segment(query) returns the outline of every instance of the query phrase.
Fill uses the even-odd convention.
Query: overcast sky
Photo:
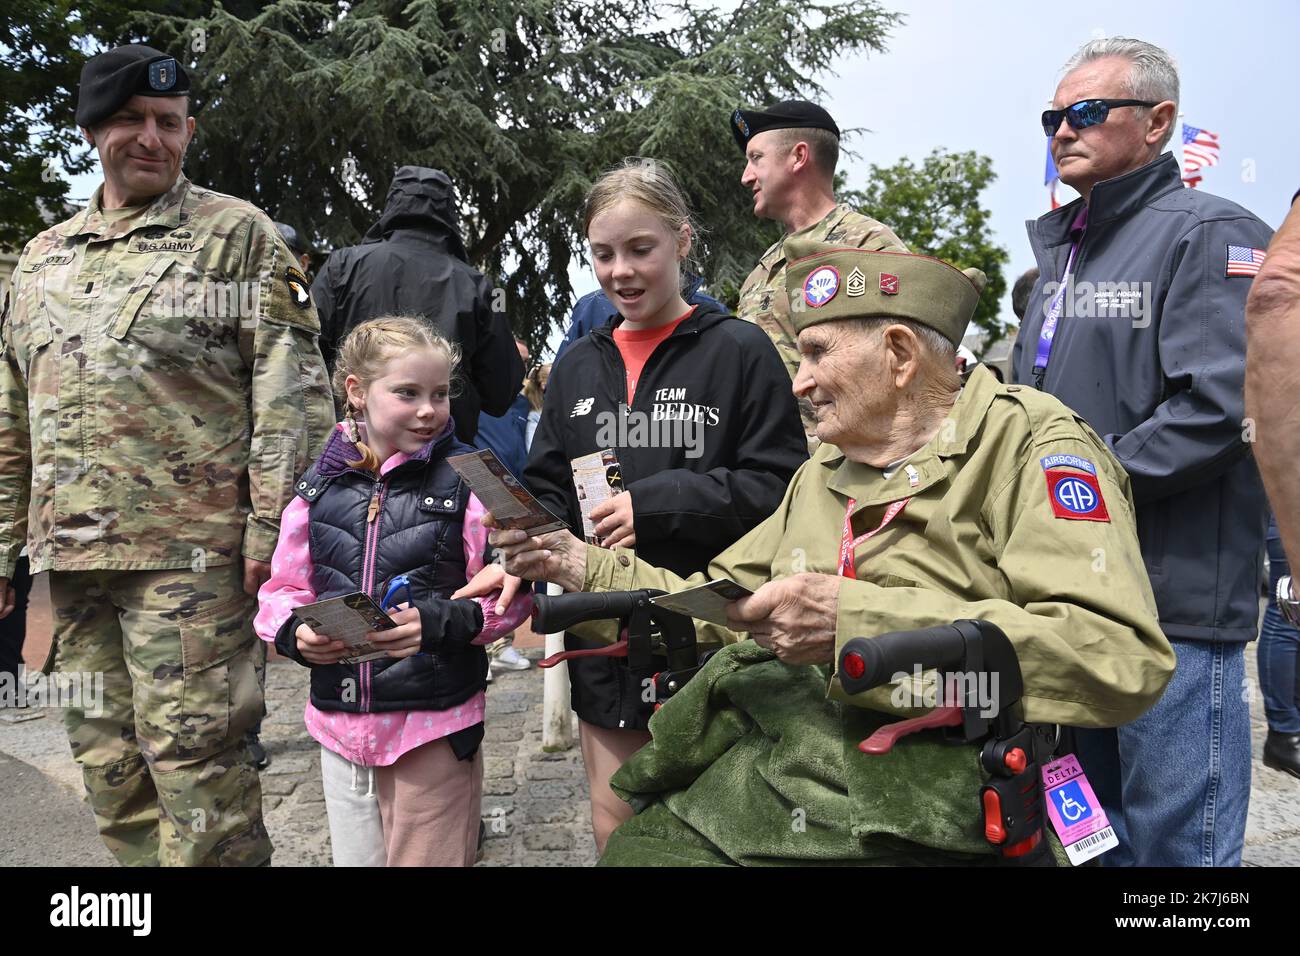
[[[821,79],[828,93],[822,102],[843,129],[860,127],[872,130],[848,137],[845,145],[859,156],[844,159],[851,186],[861,186],[869,163],[888,165],[905,156],[919,160],[937,146],[953,151],[975,150],[991,157],[998,178],[981,199],[991,212],[995,239],[1010,251],[1009,280],[1033,264],[1022,223],[1049,209],[1043,179],[1045,140],[1038,118],[1054,92],[1060,68],[1080,44],[1097,35],[1133,36],[1160,45],[1173,54],[1181,71],[1183,122],[1220,134],[1221,163],[1205,171],[1201,188],[1238,202],[1276,229],[1300,183],[1300,109],[1284,97],[1296,94],[1300,5],[1293,0],[1261,0],[1251,3],[1198,0],[1143,2],[1109,0],[1053,6],[1027,0],[987,0],[979,4],[949,0],[883,0],[885,7],[906,13],[907,19],[888,42],[887,53],[868,58],[852,54],[836,60]],[[597,287],[590,269],[572,273],[579,294]],[[76,179],[72,195],[87,197],[100,176]],[[1074,198],[1068,187],[1059,186],[1058,197]],[[1177,134],[1171,146],[1181,155]]]
[[[980,199],[990,211],[995,240],[1009,250],[1008,289],[1002,312],[1010,319],[1010,281],[1034,264],[1023,224],[1051,208],[1043,178],[1046,147],[1039,116],[1049,106],[1064,63],[1080,45],[1095,36],[1131,36],[1159,45],[1174,55],[1180,70],[1183,122],[1220,134],[1220,164],[1206,170],[1200,188],[1240,203],[1276,229],[1300,183],[1300,108],[1284,99],[1299,92],[1300,5],[1293,0],[1263,0],[1257,3],[1108,0],[1051,7],[1031,0],[987,0],[979,5],[957,0],[883,0],[885,7],[906,13],[906,23],[895,31],[883,55],[842,57],[819,80],[827,90],[823,103],[841,127],[870,129],[845,139],[857,157],[841,159],[852,187],[862,186],[870,164],[889,165],[906,156],[918,161],[937,146],[952,151],[975,150],[992,158],[997,178]],[[597,286],[589,269],[573,275],[580,294]],[[1063,203],[1077,194],[1060,184],[1056,193]],[[1171,144],[1181,162],[1178,132]]]

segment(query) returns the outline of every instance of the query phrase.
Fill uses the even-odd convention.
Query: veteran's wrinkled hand
[[[747,632],[759,645],[774,651],[779,660],[791,665],[825,664],[834,662],[838,595],[841,579],[830,574],[802,573],[764,584],[751,596],[728,605],[729,626],[734,630]]]
[[[560,585],[567,592],[582,591],[586,573],[586,544],[566,529],[535,536],[520,530],[497,529],[490,512],[484,515],[484,524],[490,528],[489,543],[504,556],[504,568],[509,574],[534,581],[546,581]]]

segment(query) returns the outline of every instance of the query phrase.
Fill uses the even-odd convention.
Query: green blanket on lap
[[[828,668],[810,666],[790,667],[750,640],[725,647],[650,722],[653,739],[612,777],[610,786],[640,812],[612,835],[600,865],[807,864],[862,865],[991,864],[998,860],[982,836],[978,792],[983,779],[976,746],[944,744],[936,730],[904,737],[888,754],[875,756],[859,753],[856,745],[891,718],[827,699]]]

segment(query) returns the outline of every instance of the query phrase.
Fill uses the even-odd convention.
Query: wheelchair
[[[612,619],[618,621],[619,637],[615,643],[601,648],[562,651],[540,661],[538,667],[548,668],[570,659],[595,656],[625,657],[632,673],[647,675],[653,686],[654,710],[658,709],[694,676],[718,648],[701,652],[697,644],[693,619],[652,604],[649,599],[667,593],[656,589],[641,589],[632,591],[534,596],[532,629],[537,633],[556,633],[585,622]],[[667,667],[656,669],[656,656],[666,658]]]
[[[837,677],[846,693],[857,694],[891,682],[895,674],[937,670],[946,697],[925,716],[886,724],[857,746],[866,755],[887,753],[900,738],[925,729],[939,729],[948,743],[980,746],[980,764],[989,777],[978,793],[985,839],[999,853],[1002,864],[1016,866],[1054,866],[1047,830],[1041,765],[1051,760],[1061,738],[1056,727],[1027,724],[1023,718],[1023,679],[1014,647],[1001,629],[987,621],[959,620],[952,624],[850,639],[839,652]],[[626,657],[633,672],[652,674],[656,711],[697,673],[717,649],[699,650],[693,619],[651,604],[650,598],[666,593],[653,588],[628,591],[537,596],[533,613],[533,629],[539,633],[554,633],[588,621],[617,620],[619,639],[608,647],[560,652],[539,662],[543,669],[582,656]],[[997,706],[992,711],[979,699],[978,686],[997,688]],[[655,670],[654,656],[666,658],[668,667]]]

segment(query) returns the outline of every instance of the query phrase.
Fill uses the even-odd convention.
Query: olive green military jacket
[[[277,540],[279,515],[292,494],[292,483],[319,451],[334,419],[328,384],[317,341],[319,325],[301,272],[267,216],[247,202],[193,185],[182,175],[170,190],[136,213],[101,209],[102,185],[85,210],[31,240],[18,262],[0,321],[0,577],[9,576],[26,535],[33,570],[158,569],[228,564],[244,556],[269,562]]]
[[[736,315],[761,326],[775,344],[793,383],[800,362],[796,332],[786,288],[786,261],[783,244],[791,237],[807,238],[872,251],[909,251],[888,226],[861,214],[842,202],[817,223],[784,237],[769,248],[743,283],[738,300]],[[816,419],[809,403],[802,399],[799,404],[811,452],[818,445],[815,439]]]
[[[597,591],[652,587],[672,591],[726,576],[755,591],[767,581],[805,571],[835,575],[848,500],[856,499],[852,522],[854,537],[880,525],[889,502],[912,499],[889,525],[854,550],[856,579],[843,579],[839,588],[836,633],[837,651],[848,639],[943,624],[966,618],[988,620],[1004,630],[1016,648],[1024,676],[1026,720],[1089,727],[1114,726],[1137,718],[1157,701],[1174,669],[1175,655],[1158,627],[1153,595],[1140,555],[1128,478],[1099,437],[1055,398],[1025,387],[1002,385],[981,367],[971,377],[938,434],[887,479],[879,469],[848,460],[834,445],[824,445],[795,475],[780,506],[772,516],[715,558],[707,573],[683,579],[637,560],[631,550],[588,547],[585,589]],[[896,698],[892,685],[849,697],[832,675],[828,695],[848,703],[903,716],[924,711],[924,689]],[[1086,519],[1050,496],[1055,481],[1064,501],[1078,508],[1088,504],[1087,471],[1092,467],[1101,500]],[[698,636],[702,642],[735,642],[746,636],[697,620]]]

